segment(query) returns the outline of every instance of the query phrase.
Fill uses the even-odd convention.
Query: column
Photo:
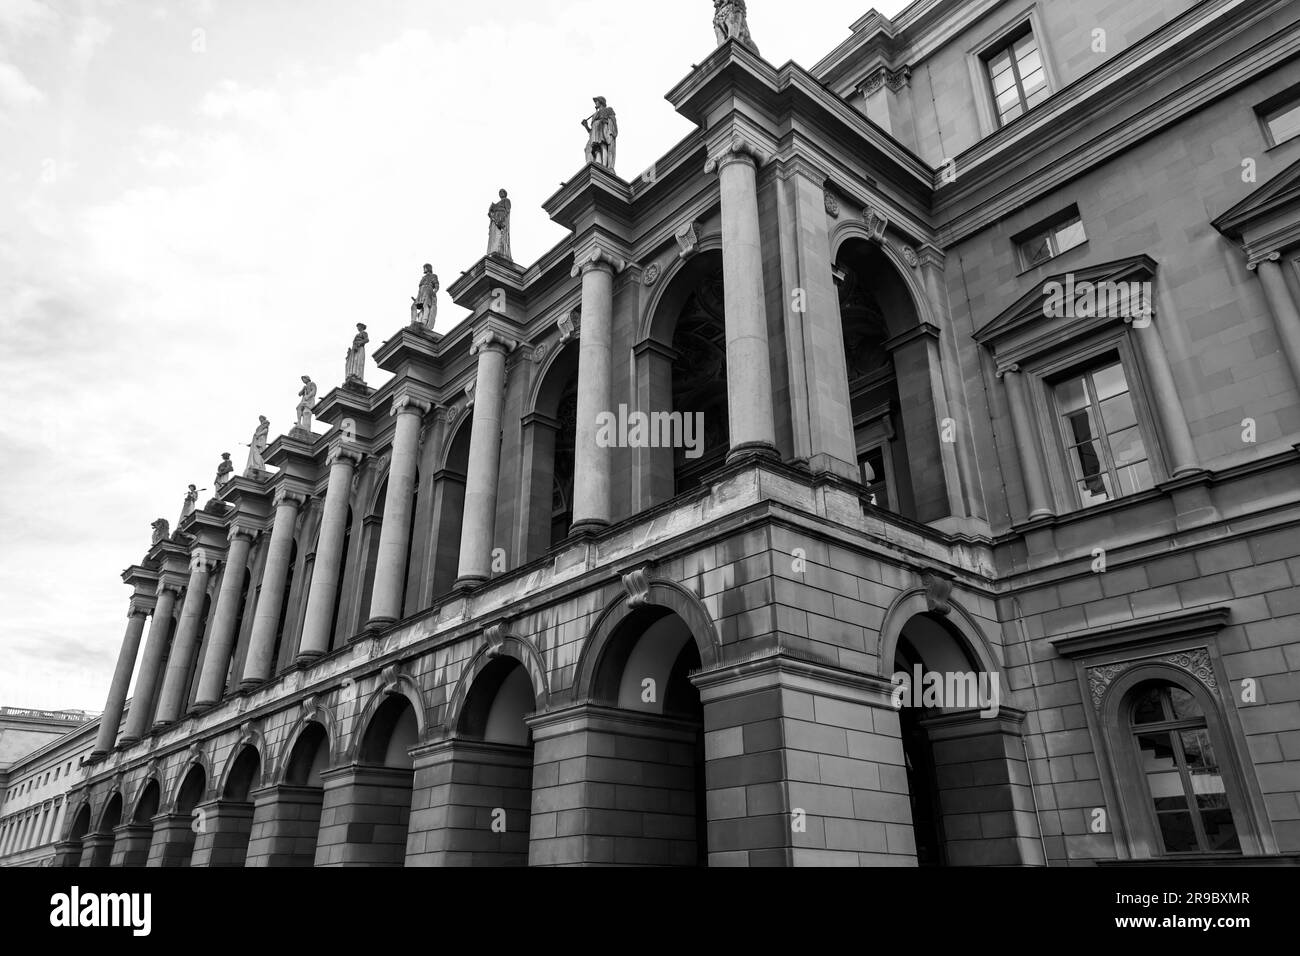
[[[409,536],[415,479],[418,463],[419,437],[424,415],[430,410],[430,403],[403,394],[394,400],[391,413],[396,419],[384,512],[370,609],[369,628],[382,628],[394,624],[404,616],[402,601],[410,540]]]
[[[138,741],[148,730],[147,722],[150,718],[159,679],[159,672],[166,651],[174,605],[179,592],[179,585],[171,581],[159,583],[155,607],[139,675],[129,711],[121,745],[126,746]]]
[[[941,253],[931,249],[920,251],[918,258],[933,319],[940,332],[932,361],[932,374],[937,371],[935,406],[938,419],[937,426],[942,431],[944,418],[953,420],[955,432],[953,442],[941,441],[940,449],[943,457],[944,472],[950,484],[949,495],[954,515],[966,516],[968,493],[974,509],[979,509],[979,495],[971,493],[975,485],[975,468],[968,455],[969,415],[965,405],[959,357],[952,344],[949,311],[941,283],[942,267]]]
[[[1175,383],[1166,348],[1158,328],[1151,316],[1147,315],[1125,318],[1135,330],[1145,361],[1146,370],[1162,425],[1162,437],[1171,459],[1172,478],[1201,471],[1194,445]],[[1169,310],[1161,309],[1162,314],[1170,314]]]
[[[732,458],[756,450],[775,454],[775,433],[766,309],[764,294],[757,197],[757,160],[763,159],[760,151],[737,135],[721,153],[708,161],[705,173],[719,172],[721,201],[729,421]]]
[[[1038,451],[1021,373],[1018,365],[1012,365],[998,371],[998,377],[1003,379],[1009,402],[1013,428],[1029,509],[1029,520],[1054,516],[1041,456]]]
[[[210,575],[216,562],[199,548],[192,556],[190,576],[172,651],[169,657],[162,691],[154,723],[154,727],[163,727],[175,722],[184,710],[184,698],[198,644],[201,638],[202,613]]]
[[[112,750],[116,740],[131,678],[133,674],[146,619],[151,609],[152,602],[137,596],[132,598],[128,613],[128,621],[104,711],[101,717],[95,746],[91,755],[92,759],[103,757]]]
[[[585,252],[571,274],[582,276],[582,315],[579,345],[579,368],[576,422],[575,459],[572,533],[597,531],[608,526],[612,518],[612,447],[601,447],[597,441],[597,420],[602,413],[611,412],[612,362],[613,282],[615,274],[625,268],[625,261],[596,246]]]
[[[1274,252],[1248,268],[1256,269],[1265,293],[1279,339],[1295,380],[1300,384],[1300,313],[1286,283],[1278,252]]]
[[[488,330],[471,346],[471,353],[478,356],[477,379],[467,474],[457,587],[471,587],[486,581],[491,577],[491,563],[499,473],[501,420],[504,401],[506,356],[517,344],[493,330]]]
[[[249,554],[256,531],[237,524],[230,529],[228,554],[213,619],[209,644],[201,669],[194,711],[216,704],[222,697],[231,655],[236,637],[235,628],[239,616],[244,576],[246,572]]]
[[[260,588],[240,689],[244,690],[262,683],[270,677],[273,667],[272,657],[284,597],[283,593],[293,544],[294,531],[299,509],[305,502],[304,496],[279,489],[274,500],[276,511]]]
[[[358,451],[337,446],[329,455],[329,476],[302,634],[297,659],[301,665],[326,654],[330,646],[335,596],[341,583],[339,579],[352,481],[355,469],[363,455]]]

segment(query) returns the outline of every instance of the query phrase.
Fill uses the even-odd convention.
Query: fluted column
[[[465,497],[457,587],[473,586],[490,579],[491,562],[500,461],[500,439],[504,398],[506,356],[517,343],[489,329],[472,346],[471,353],[478,355],[478,362]]]
[[[292,552],[294,530],[300,507],[306,502],[304,496],[280,489],[276,494],[274,502],[276,510],[267,552],[244,669],[240,683],[240,689],[247,689],[266,681],[271,675],[273,664],[272,657],[284,598],[283,591]]]
[[[249,553],[257,531],[237,524],[230,529],[228,554],[212,622],[211,635],[201,667],[198,692],[193,706],[196,710],[216,704],[223,694],[227,672],[236,637],[235,628],[243,595],[243,579],[246,572]]]
[[[775,454],[775,424],[770,365],[770,350],[764,292],[757,193],[757,162],[764,158],[759,150],[738,135],[720,153],[709,160],[705,173],[718,172],[720,182],[729,417],[731,457],[758,450]]]
[[[1247,267],[1257,271],[1275,324],[1276,331],[1295,381],[1300,385],[1300,313],[1285,280],[1279,252],[1272,252],[1262,259]]]
[[[1030,520],[1054,515],[1042,461],[1034,435],[1031,417],[1020,370],[1018,365],[1011,365],[999,371],[998,376],[1003,380],[1009,401],[1012,424],[1028,502]]]
[[[191,557],[191,570],[172,651],[168,659],[164,683],[155,717],[154,727],[163,727],[175,722],[184,710],[184,697],[198,645],[201,639],[202,611],[210,576],[216,562],[198,548]]]
[[[403,394],[394,400],[391,413],[396,419],[386,497],[372,595],[368,628],[381,628],[394,624],[403,617],[402,601],[410,539],[409,535],[415,478],[418,464],[419,437],[424,415],[430,410],[430,403]]]
[[[101,717],[95,746],[92,752],[92,758],[102,757],[112,750],[115,743],[147,616],[152,609],[152,602],[138,596],[132,598],[128,613],[128,621],[104,711]]]
[[[1162,426],[1162,438],[1171,458],[1172,478],[1197,473],[1201,469],[1168,358],[1168,353],[1157,325],[1148,314],[1125,319],[1135,330],[1145,362],[1146,371]]]
[[[600,414],[611,411],[612,363],[613,277],[627,265],[624,260],[597,247],[583,254],[572,275],[582,275],[582,319],[579,346],[579,368],[576,418],[575,459],[572,532],[594,531],[608,526],[612,518],[612,447],[602,447],[597,441],[597,422]]]
[[[330,452],[329,461],[330,469],[303,628],[297,659],[302,664],[324,655],[329,649],[335,597],[339,586],[351,486],[355,468],[362,458],[360,451],[339,447]]]
[[[149,728],[147,722],[150,717],[158,685],[162,661],[166,652],[173,610],[180,588],[179,584],[173,581],[164,581],[159,583],[155,608],[137,681],[121,743],[125,746],[138,741]]]

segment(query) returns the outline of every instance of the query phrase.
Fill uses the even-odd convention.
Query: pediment
[[[1212,225],[1225,236],[1240,242],[1258,225],[1288,210],[1300,210],[1300,161],[1297,161],[1262,185],[1255,188],[1247,198],[1213,220]]]

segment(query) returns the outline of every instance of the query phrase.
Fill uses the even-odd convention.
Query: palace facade
[[[123,572],[131,593],[123,648],[85,777],[72,790],[56,857],[64,865],[1064,865],[1152,861],[1295,862],[1300,842],[1300,5],[1280,0],[919,0],[892,20],[871,12],[817,65],[772,65],[741,40],[727,39],[666,94],[696,129],[640,176],[589,163],[543,204],[570,236],[532,265],[484,257],[446,291],[473,315],[445,334],[391,327],[373,359],[393,377],[380,388],[345,382],[314,406],[327,434],[297,428],[269,445],[266,470],[236,478]],[[624,407],[648,415],[677,412],[703,424],[698,455],[669,442],[597,440],[596,421]],[[895,673],[940,675],[940,698],[901,693]],[[994,707],[961,689],[996,688]]]

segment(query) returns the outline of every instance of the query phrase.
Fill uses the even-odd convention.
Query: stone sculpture
[[[602,166],[612,172],[615,165],[618,130],[615,111],[607,105],[606,98],[598,96],[594,98],[595,112],[589,117],[581,121],[588,134],[588,141],[585,152],[587,162]]]
[[[359,322],[356,327],[357,331],[351,346],[346,353],[345,372],[345,385],[364,385],[365,353],[365,347],[369,340],[365,324]]]
[[[249,446],[249,455],[245,470],[245,475],[255,475],[265,469],[264,453],[268,443],[269,421],[265,416],[259,416],[259,424],[255,431]]]
[[[432,331],[435,324],[437,312],[437,294],[440,288],[438,276],[433,272],[432,264],[425,264],[417,295],[412,299],[411,314],[411,325],[415,327],[419,326]]]
[[[512,261],[510,242],[510,224],[511,202],[505,189],[500,189],[499,200],[491,205],[488,210],[489,224],[489,237],[487,254]]]
[[[222,453],[222,460],[219,464],[214,482],[214,496],[219,496],[223,488],[233,480],[234,466],[230,459],[231,457],[230,453]]]
[[[152,522],[151,526],[153,534],[152,535],[151,545],[156,545],[164,541],[169,537],[170,533],[169,523],[166,519],[160,518]]]
[[[714,0],[715,11],[714,22],[715,35],[720,46],[730,39],[735,39],[757,54],[759,50],[751,37],[747,21],[747,10],[745,0]]]
[[[300,401],[297,406],[297,422],[296,427],[300,429],[310,431],[312,420],[312,410],[316,402],[317,386],[308,376],[304,375],[300,378],[304,384],[299,393]]]

